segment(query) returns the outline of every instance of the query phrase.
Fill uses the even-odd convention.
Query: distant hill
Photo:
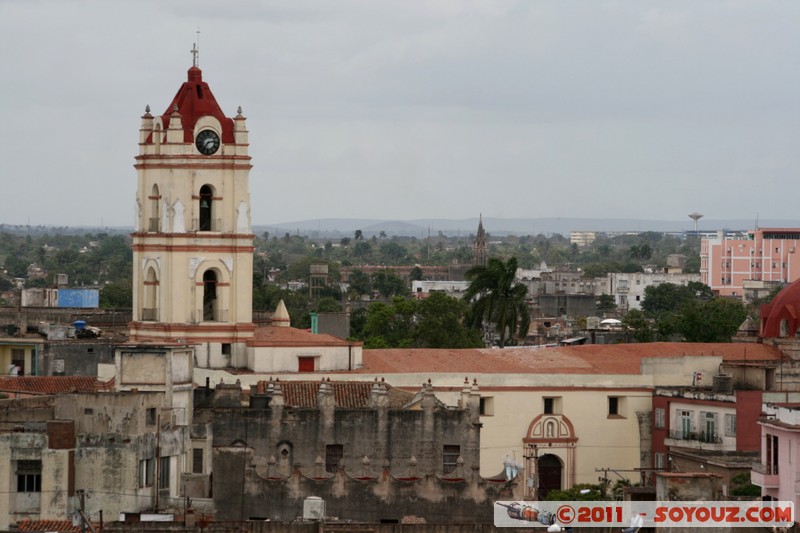
[[[355,230],[361,230],[366,239],[385,231],[387,236],[408,236],[422,238],[429,234],[435,236],[440,232],[449,236],[467,236],[475,234],[478,226],[478,218],[452,220],[448,219],[385,220],[373,219],[343,219],[327,218],[268,224],[253,224],[254,234],[261,235],[266,231],[275,236],[281,236],[287,233],[322,238],[339,239],[343,237],[352,237]],[[511,219],[484,217],[483,222],[485,230],[494,236],[543,234],[548,237],[558,233],[568,238],[571,231],[625,232],[680,232],[694,229],[690,219],[676,221],[654,220],[579,218],[515,218]],[[132,232],[132,227],[35,226],[0,224],[0,232],[35,235],[50,234],[82,235],[88,233],[128,234]],[[701,219],[698,226],[700,231],[735,230],[753,229],[755,220],[735,219]],[[800,228],[800,220],[785,220],[763,219],[757,223],[761,227]]]
[[[478,218],[456,220],[442,219],[421,219],[401,221],[386,221],[371,219],[320,219],[254,226],[254,231],[259,235],[268,230],[272,235],[281,235],[287,232],[329,238],[351,237],[355,231],[361,229],[366,239],[383,231],[389,236],[406,236],[423,237],[441,232],[449,236],[474,234],[478,226]],[[626,232],[680,232],[694,229],[693,221],[689,219],[678,221],[622,219],[556,218],[508,219],[485,217],[483,221],[484,228],[491,235],[534,235],[543,234],[547,236],[558,234],[569,236],[571,231]],[[736,230],[753,229],[756,221],[741,219],[701,219],[698,225],[699,231]],[[800,227],[800,220],[759,220],[759,227]]]

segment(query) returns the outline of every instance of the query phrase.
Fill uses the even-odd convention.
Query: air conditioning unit
[[[310,496],[310,497],[305,498],[303,506],[303,520],[322,520],[325,516],[325,501],[319,497]]]

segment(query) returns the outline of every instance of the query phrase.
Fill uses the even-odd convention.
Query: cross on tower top
[[[193,49],[190,51],[193,56],[193,67],[198,67],[199,59],[199,51],[200,33],[199,26],[195,33],[197,34],[197,39],[193,45]]]

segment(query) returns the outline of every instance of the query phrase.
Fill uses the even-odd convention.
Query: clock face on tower
[[[219,149],[220,143],[219,137],[215,131],[209,129],[198,132],[195,143],[198,150],[205,155],[212,155]]]

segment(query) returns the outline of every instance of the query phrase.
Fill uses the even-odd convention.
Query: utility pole
[[[76,491],[78,495],[80,503],[80,508],[78,512],[81,518],[81,529],[82,533],[86,533],[88,527],[90,533],[96,533],[94,528],[89,521],[85,513],[85,501],[86,493],[84,489],[80,489]]]
[[[82,533],[86,532],[85,506],[85,490],[81,489],[77,491],[79,497],[80,503],[80,511],[79,511],[81,518],[81,529]]]

